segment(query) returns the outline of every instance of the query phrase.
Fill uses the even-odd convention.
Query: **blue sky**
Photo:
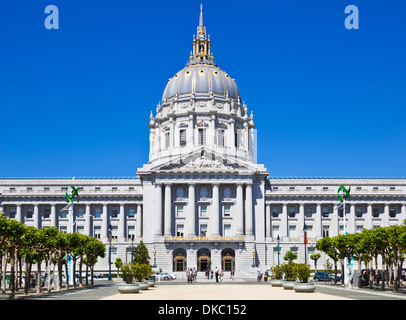
[[[380,177],[406,177],[406,76],[406,4],[403,0],[373,1],[342,0],[230,1],[203,1],[205,25],[211,38],[214,57],[220,67],[234,78],[249,109],[254,111],[254,121],[257,127],[258,162],[265,164],[271,176]],[[0,4],[0,177],[110,177],[135,176],[138,168],[148,161],[149,146],[148,127],[150,113],[160,100],[168,78],[184,67],[191,49],[192,35],[196,33],[201,1],[142,1],[124,0],[106,1],[50,0],[22,1],[2,0]],[[59,8],[59,30],[47,30],[44,25],[46,6],[53,4]],[[359,10],[359,30],[347,30],[344,26],[346,5],[356,5]]]

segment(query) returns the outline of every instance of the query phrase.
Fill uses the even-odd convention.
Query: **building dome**
[[[191,96],[195,97],[204,96],[216,96],[234,99],[237,101],[241,100],[239,91],[234,79],[229,76],[226,72],[220,69],[214,61],[210,38],[206,33],[206,29],[203,23],[202,5],[201,8],[199,24],[197,30],[197,37],[193,36],[193,45],[188,62],[185,68],[176,73],[171,79],[169,79],[162,97],[162,104],[173,98],[181,98]]]
[[[241,100],[239,91],[234,79],[233,79],[224,71],[214,65],[208,64],[190,64],[175,74],[175,76],[169,79],[162,97],[162,101],[164,102],[174,97],[178,97],[181,98],[190,95],[198,96],[203,95],[207,96],[211,94],[214,96],[228,97],[237,100]]]

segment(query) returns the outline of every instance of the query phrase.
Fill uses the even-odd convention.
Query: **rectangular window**
[[[118,216],[118,209],[114,209],[113,208],[111,217],[113,218],[117,218]]]
[[[181,131],[180,129],[180,146],[186,146],[186,129],[182,129]]]
[[[134,218],[135,216],[135,212],[136,214],[135,209],[136,208],[129,208],[128,215],[129,218]]]
[[[272,238],[277,239],[277,238],[279,234],[279,225],[273,225],[272,228]]]
[[[313,211],[312,213],[312,208],[310,207],[306,207],[305,210],[305,217],[310,218],[312,217]]]
[[[183,237],[184,235],[184,225],[182,224],[177,224],[176,229],[176,235],[179,237]]]
[[[102,213],[102,209],[100,208],[95,208],[95,212],[94,210],[95,214],[95,218],[101,218]]]
[[[201,224],[200,227],[200,233],[199,231],[200,236],[205,237],[207,234],[207,224]]]
[[[67,233],[67,226],[60,226],[59,230],[61,231],[59,232],[66,233]]]
[[[207,206],[205,205],[201,205],[200,208],[200,217],[207,217]]]
[[[66,219],[68,216],[68,212],[70,211],[66,210],[63,210],[65,211],[60,211],[60,218],[62,219]],[[62,208],[59,209],[62,210]]]
[[[296,225],[289,225],[289,236],[290,238],[295,237],[296,237]]]
[[[390,207],[389,212],[389,217],[391,218],[395,218],[396,216],[396,211],[395,207]]]
[[[230,217],[231,215],[231,207],[230,205],[226,205],[223,207],[223,211],[224,217]]]
[[[206,130],[204,129],[199,129],[199,145],[205,145],[206,143]]]
[[[274,209],[273,214],[272,212],[272,217],[277,218],[279,215],[279,211],[278,213],[277,209]]]
[[[117,239],[118,237],[118,228],[117,226],[113,226],[112,225],[111,230],[112,239]],[[114,261],[113,259],[112,261]]]
[[[128,226],[128,237],[130,240],[134,240],[135,238],[135,227],[133,226]]]
[[[94,237],[98,239],[102,238],[101,237],[101,227],[99,226],[95,226],[94,229]]]
[[[225,130],[218,130],[218,146],[225,146]]]
[[[10,219],[14,219],[16,214],[16,209],[10,209],[9,212],[9,217]]]
[[[49,208],[45,208],[44,211],[44,217],[45,219],[49,219],[50,217],[50,209]]]
[[[227,236],[225,237],[231,236],[231,224],[225,224],[224,227],[224,236]]]
[[[85,214],[85,208],[78,208],[78,218],[84,218]]]
[[[84,235],[84,226],[78,226],[77,228],[77,232],[83,235]]]
[[[323,225],[322,230],[323,237],[328,237],[329,235],[329,226],[327,225]]]
[[[179,205],[176,207],[176,211],[177,217],[184,217],[184,207],[183,205]]]
[[[32,219],[33,217],[33,210],[32,208],[28,208],[26,214],[26,218],[28,219]]]
[[[170,144],[170,137],[169,132],[166,132],[165,135],[165,148],[169,148]]]

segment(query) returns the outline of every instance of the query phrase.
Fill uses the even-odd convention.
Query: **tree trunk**
[[[62,287],[62,256],[61,251],[59,251],[58,256],[58,271],[57,276],[58,274],[57,281],[57,291],[60,291]]]
[[[6,293],[6,275],[7,265],[8,255],[7,250],[4,255],[4,267],[2,279],[2,293]]]
[[[83,255],[80,256],[79,265],[79,287],[81,288],[83,287],[82,274],[82,267],[83,259]]]
[[[11,266],[10,273],[9,283],[11,294],[10,292],[10,297],[13,298],[15,297],[15,248],[11,248],[10,253],[10,268]]]
[[[41,259],[37,259],[37,278],[36,289],[36,293],[39,294],[41,293]]]
[[[24,291],[24,295],[28,295],[28,292],[30,284],[31,267],[31,263],[28,262],[26,258],[25,265],[25,276]]]
[[[344,259],[340,259],[341,267],[342,275],[341,280],[342,284],[340,285],[344,286],[345,284],[344,285],[345,281],[345,275],[346,277],[345,272],[344,265],[345,261]]]

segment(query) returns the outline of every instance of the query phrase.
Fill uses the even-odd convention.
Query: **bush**
[[[147,264],[141,264],[137,262],[133,263],[128,263],[123,266],[122,269],[123,280],[128,284],[134,283],[135,280],[139,281],[150,278],[151,276],[154,272],[152,269],[151,265]]]
[[[294,265],[294,272],[299,279],[299,281],[303,283],[307,283],[310,276],[310,265],[302,263],[298,263]]]
[[[282,264],[282,267],[281,267],[288,281],[295,281],[297,277],[294,269],[295,263],[291,262],[286,263]]]
[[[276,279],[280,280],[281,278],[282,280],[283,275],[283,271],[281,266],[280,265],[276,265],[271,267],[271,271],[275,278]]]

